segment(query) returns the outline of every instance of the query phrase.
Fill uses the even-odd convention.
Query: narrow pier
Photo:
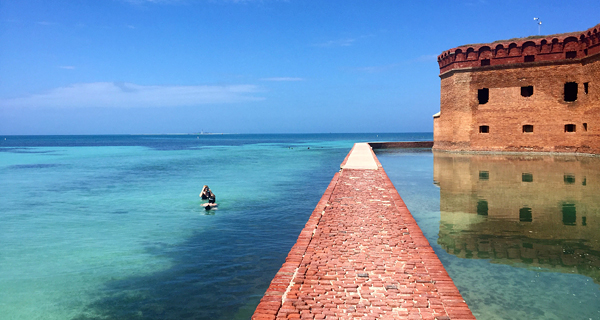
[[[252,317],[257,320],[288,319],[436,319],[440,320],[457,319],[475,319],[453,282],[450,278],[368,144],[362,143],[355,145],[342,164],[340,172],[336,173],[280,270],[275,276]]]

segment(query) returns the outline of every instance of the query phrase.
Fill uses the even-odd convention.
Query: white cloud
[[[252,85],[210,85],[188,86],[146,86],[129,83],[98,82],[75,84],[70,86],[57,88],[44,93],[24,97],[0,100],[0,107],[61,107],[70,108],[103,107],[113,108],[128,107],[166,107],[189,106],[204,104],[221,104],[264,100],[264,98],[253,95],[259,91],[259,87]]]
[[[305,80],[304,78],[294,77],[272,77],[270,78],[263,78],[260,80],[265,81],[286,82],[300,81],[304,81]]]

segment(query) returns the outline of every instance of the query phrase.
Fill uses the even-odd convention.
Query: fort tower
[[[441,94],[440,113],[434,115],[434,149],[462,151],[519,151],[570,152],[600,154],[600,24],[585,31],[545,36],[538,36],[462,46],[446,51],[438,56],[441,82]]]

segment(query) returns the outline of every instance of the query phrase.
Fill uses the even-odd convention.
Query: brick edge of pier
[[[426,294],[414,292],[403,296],[409,305],[404,304],[402,318],[410,319],[439,320],[470,320],[475,318],[439,259],[435,253],[399,194],[383,169],[372,148],[416,148],[431,147],[431,142],[387,143],[371,143],[369,150],[378,169],[344,169],[358,144],[355,144],[342,163],[340,172],[335,174],[300,234],[297,241],[290,251],[282,267],[276,274],[257,307],[251,319],[255,320],[298,319],[348,319],[357,317],[373,319],[396,319],[398,315],[392,316],[382,316],[378,314],[372,316],[347,313],[343,316],[334,316],[330,314],[304,316],[300,313],[296,313],[284,308],[287,303],[287,309],[299,300],[287,297],[293,287],[299,287],[294,281],[300,269],[305,270],[305,257],[310,258],[309,247],[319,227],[319,223],[331,204],[332,198],[344,174],[356,174],[366,170],[370,174],[374,172],[382,181],[382,188],[389,192],[394,213],[400,216],[411,240],[411,250],[418,252],[419,261],[411,260],[408,265],[422,263],[421,270],[425,269],[427,274],[421,284],[428,284],[433,293]]]

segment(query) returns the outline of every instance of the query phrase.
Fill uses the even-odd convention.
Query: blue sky
[[[598,0],[522,1],[456,0],[452,1],[256,0],[92,0],[65,1],[0,0],[0,134],[90,134],[214,132],[245,133],[410,132],[432,132],[432,114],[439,111],[439,70],[435,57],[445,50],[467,43],[478,43],[537,34],[539,30],[532,17],[541,17],[543,35],[584,30],[600,23]]]

